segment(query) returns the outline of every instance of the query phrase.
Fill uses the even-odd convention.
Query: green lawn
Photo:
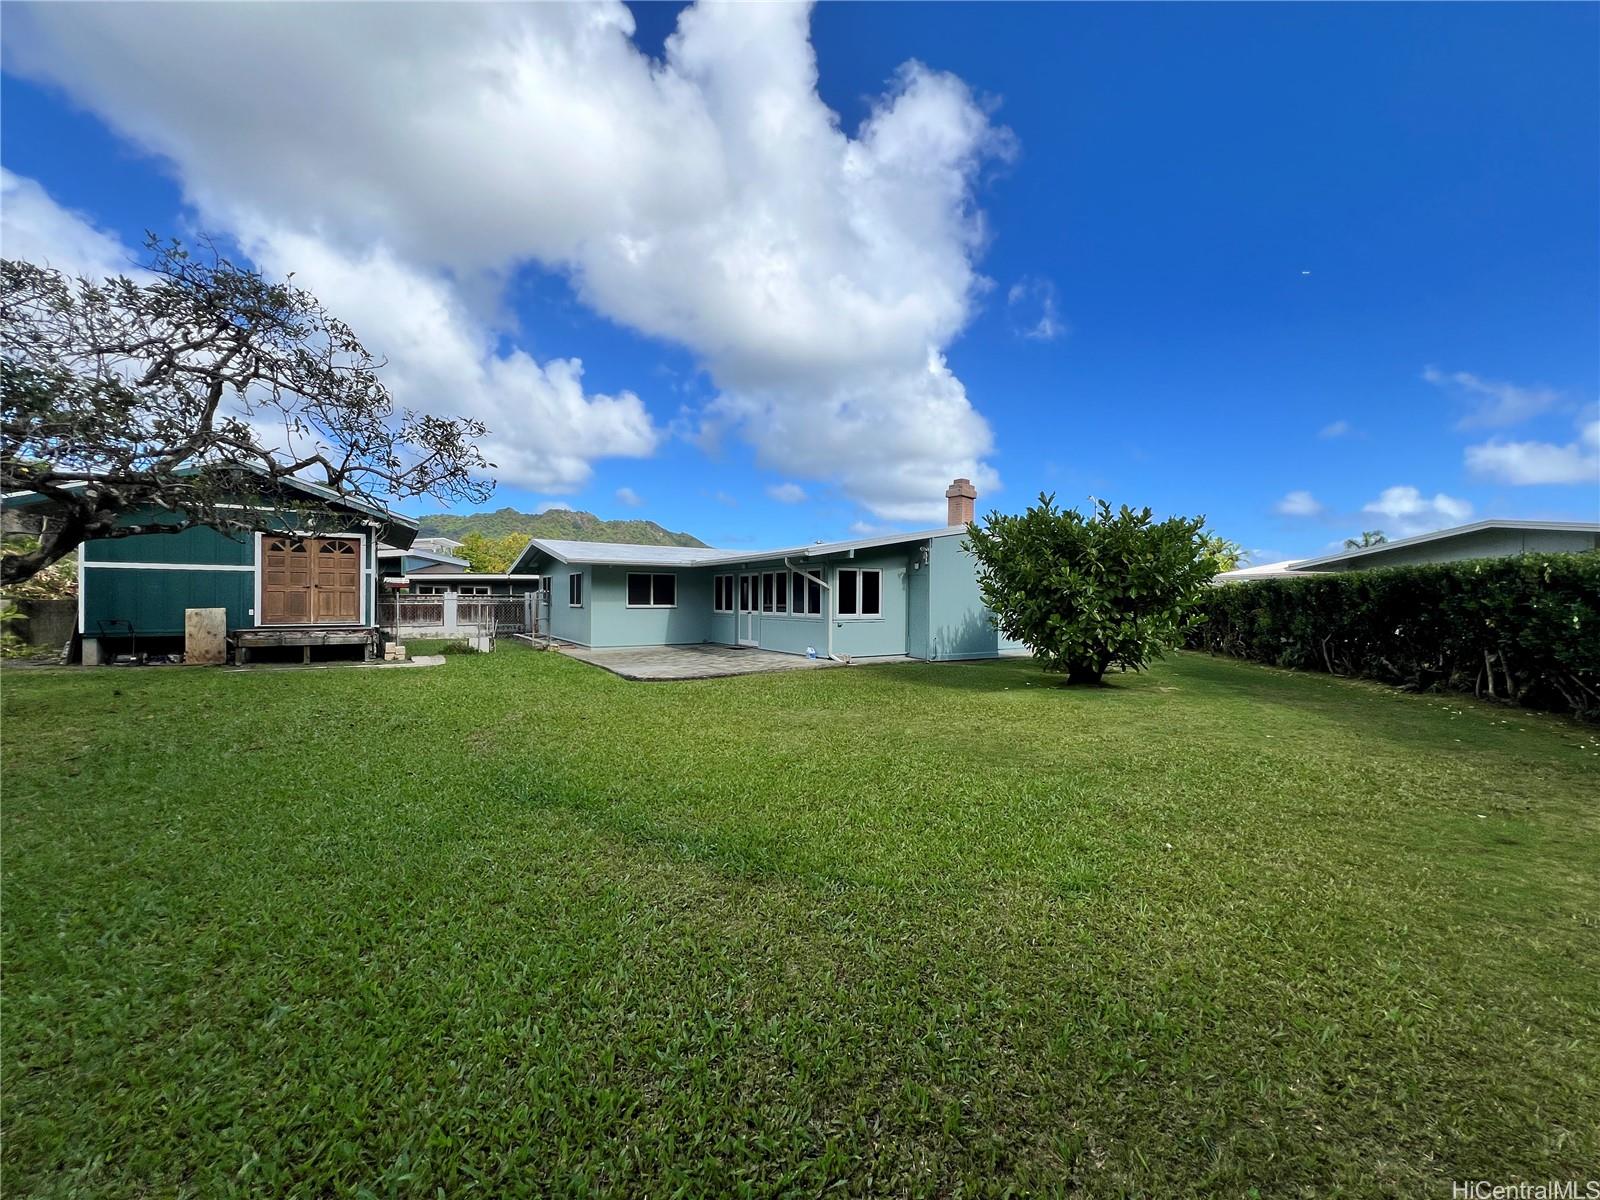
[[[849,668],[676,684],[631,684],[562,657],[505,647],[427,670],[7,672],[3,686],[3,1176],[5,1195],[931,1195],[1382,1195],[1448,1197],[1450,1180],[1589,1177],[1600,1158],[1600,737],[1553,718],[1187,655],[1099,690],[1063,690],[1025,662]]]

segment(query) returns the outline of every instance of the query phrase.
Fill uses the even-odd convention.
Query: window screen
[[[583,603],[583,574],[574,572],[569,578],[569,605],[575,607],[581,607]]]
[[[657,606],[667,607],[676,606],[676,576],[672,574],[657,574],[652,577],[652,603]]]
[[[651,576],[647,574],[631,573],[627,577],[627,603],[631,606],[647,606],[651,604]]]

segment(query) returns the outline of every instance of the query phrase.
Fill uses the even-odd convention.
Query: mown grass
[[[1101,690],[1062,690],[1026,662],[857,668],[671,684],[635,685],[562,657],[505,646],[428,670],[8,672],[3,687],[3,1184],[6,1195],[1006,1195],[1448,1195],[1449,1180],[1591,1176],[1600,1157],[1600,746],[1593,731],[1546,717],[1186,655]]]

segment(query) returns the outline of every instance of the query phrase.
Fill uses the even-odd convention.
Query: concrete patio
[[[649,681],[703,679],[792,670],[821,668],[842,665],[831,661],[757,649],[705,644],[697,645],[594,649],[578,646],[561,646],[559,651],[576,659],[603,668],[630,680]]]

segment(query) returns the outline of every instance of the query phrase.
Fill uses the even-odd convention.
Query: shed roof
[[[258,477],[269,486],[280,486],[315,497],[334,508],[356,512],[381,522],[380,540],[402,548],[409,547],[419,527],[416,520],[374,504],[294,476],[271,477],[262,469],[246,463],[229,463],[228,468]],[[51,503],[49,498],[36,492],[23,490],[4,494],[6,505],[24,509]],[[86,481],[63,485],[63,490],[74,490],[87,486]],[[196,474],[199,468],[184,468],[174,473],[178,475]]]

